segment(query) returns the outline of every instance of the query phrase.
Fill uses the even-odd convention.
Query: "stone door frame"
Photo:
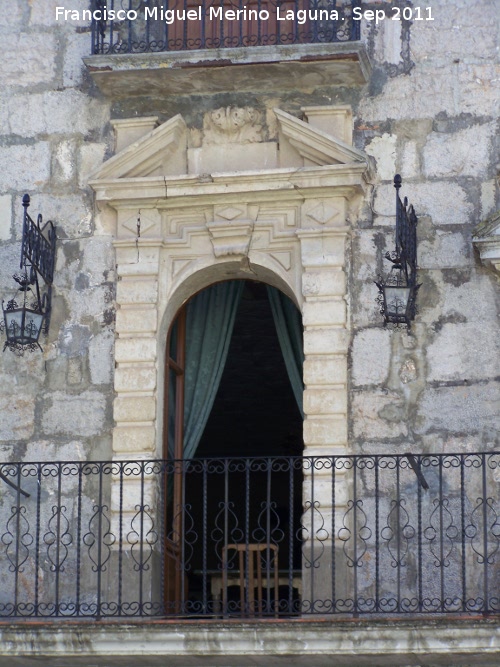
[[[324,112],[307,108],[310,118],[319,117],[318,128],[276,109],[275,113],[279,128],[279,143],[255,143],[252,150],[269,152],[279,147],[281,159],[295,166],[206,174],[189,174],[187,129],[180,115],[155,128],[155,117],[126,122],[136,134],[148,132],[109,160],[94,175],[90,183],[96,193],[98,228],[112,234],[116,254],[117,294],[113,455],[116,459],[161,458],[162,451],[164,360],[168,329],[181,305],[198,291],[217,281],[233,279],[256,279],[279,288],[295,302],[301,311],[304,328],[304,442],[306,455],[341,454],[348,450],[347,407],[347,357],[350,335],[346,298],[346,259],[351,220],[355,219],[365,190],[368,161],[364,154],[323,131]],[[244,155],[249,149],[244,145],[230,147]],[[330,117],[339,118],[339,111],[328,107]],[[342,119],[350,121],[345,108],[341,108]],[[343,140],[350,136],[350,131],[343,131]]]

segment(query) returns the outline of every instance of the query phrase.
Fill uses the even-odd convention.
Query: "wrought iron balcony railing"
[[[360,6],[360,0],[92,0],[92,54],[125,54],[257,46],[343,42],[359,40],[360,20],[353,20],[353,9]]]
[[[174,461],[0,463],[1,500],[0,505],[0,617],[208,617],[276,617],[339,614],[484,614],[500,612],[500,529],[499,506],[500,452],[451,455],[239,458]]]

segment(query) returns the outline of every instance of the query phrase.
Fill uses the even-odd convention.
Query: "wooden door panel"
[[[165,477],[165,506],[164,511],[166,531],[164,537],[164,600],[167,613],[179,613],[187,594],[187,580],[183,573],[182,554],[182,521],[183,477],[181,464],[171,464],[172,459],[179,460],[183,458],[184,389],[185,345],[185,331],[186,315],[185,308],[180,312],[170,330],[167,345],[164,397],[164,457],[168,462],[168,471]]]
[[[206,13],[202,20],[189,20],[175,17],[174,22],[168,26],[168,38],[172,49],[179,48],[181,44],[190,49],[232,47],[257,45],[298,43],[308,41],[310,29],[309,20],[299,24],[296,10],[308,10],[309,0],[250,0],[240,3],[233,0],[213,0],[215,1],[202,3],[202,9],[205,8]],[[181,16],[184,11],[198,11],[201,3],[194,0],[176,0],[168,5]],[[246,14],[240,14],[238,19],[232,20],[225,18],[226,10],[235,12],[246,7]],[[211,18],[210,9],[217,10],[222,9],[223,19]],[[263,20],[254,17],[253,11],[259,16],[259,12],[269,12],[269,19]],[[295,19],[286,18],[287,10],[293,10]],[[277,1],[279,5],[279,21],[276,5]]]

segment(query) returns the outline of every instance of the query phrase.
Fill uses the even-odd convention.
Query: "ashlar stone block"
[[[15,0],[9,3],[9,11],[0,12],[0,27],[6,27],[12,32],[14,28],[19,31],[22,25],[23,13],[20,0]]]
[[[117,427],[113,430],[113,451],[116,452],[150,452],[154,450],[155,446],[155,430],[154,426],[146,425]]]
[[[139,275],[147,273],[152,274],[157,274],[158,270],[159,258],[160,250],[159,246],[153,246],[139,241],[137,245],[133,242],[129,244],[119,245],[115,245],[116,251],[117,269],[119,276],[130,276]]]
[[[446,282],[441,286],[440,307],[440,314],[447,318],[460,318],[472,321],[481,322],[486,331],[490,332],[492,338],[499,337],[494,335],[493,331],[498,331],[498,316],[496,299],[498,292],[496,282],[489,275],[480,273],[473,273],[468,281],[454,283]]]
[[[308,355],[304,362],[303,371],[303,378],[306,386],[321,385],[344,384],[347,382],[347,359],[345,355],[331,356],[324,355],[316,357]]]
[[[496,54],[495,32],[491,25],[491,17],[492,5],[481,0],[470,4],[455,1],[446,3],[447,11],[441,13],[438,9],[434,14],[434,21],[423,21],[413,24],[411,40],[412,57],[415,61],[425,63],[430,61],[435,64],[449,63],[453,59],[464,59],[464,53],[470,50],[473,55],[474,59],[494,59]],[[449,39],[443,40],[443,34],[449,35]],[[468,12],[465,18],[463,11]]]
[[[484,177],[490,161],[491,140],[494,133],[494,128],[492,124],[478,125],[453,133],[432,133],[423,149],[423,168],[424,174],[427,178],[440,177],[454,177],[461,176]]]
[[[77,90],[70,88],[62,91],[51,90],[47,92],[17,95],[11,99],[9,106],[11,114],[10,123],[12,132],[24,136],[33,137],[39,134],[61,135],[78,134],[85,135],[94,130],[100,129],[107,123],[109,111],[105,105]]]
[[[335,388],[307,389],[304,392],[304,410],[305,414],[310,415],[343,413],[347,413],[347,391],[346,387]]]
[[[156,331],[157,323],[157,313],[156,309],[150,308],[120,308],[116,314],[116,328],[119,333],[148,333]]]
[[[47,435],[94,436],[101,434],[104,430],[106,418],[106,394],[94,391],[87,391],[77,395],[71,395],[61,392],[55,392],[46,399],[47,406],[42,415],[42,430]]]
[[[85,22],[81,21],[65,21],[63,13],[56,23],[56,7],[63,5],[57,0],[30,0],[31,11],[30,14],[30,25],[35,26],[52,26],[56,25],[63,28],[78,25],[85,25]],[[78,4],[74,4],[73,7],[78,7]]]
[[[333,327],[329,328],[325,327],[316,329],[306,329],[304,332],[304,351],[306,355],[337,354],[346,354],[348,349],[349,339],[348,333],[346,329],[338,327]]]
[[[5,441],[9,442],[24,439],[28,439],[34,434],[35,402],[32,396],[24,396],[17,395],[0,396],[0,441]]]
[[[420,161],[417,143],[414,141],[407,141],[402,148],[399,160],[399,165],[400,173],[403,179],[408,179],[417,177],[420,173]]]
[[[92,230],[92,205],[90,200],[86,198],[85,193],[79,194],[56,195],[49,194],[38,194],[32,198],[31,211],[41,211],[45,220],[52,220],[59,229],[64,231],[66,238],[78,238],[89,235]]]
[[[327,269],[309,270],[302,275],[302,292],[305,297],[324,296],[329,296],[344,295],[346,290],[346,278],[343,269]]]
[[[487,116],[496,117],[498,114],[498,93],[497,86],[491,84],[498,79],[500,68],[499,63],[491,61],[472,63],[463,62],[457,66],[459,89],[460,93],[459,100],[459,107],[461,112],[465,113],[469,113],[475,116]]]
[[[427,433],[435,431],[447,431],[451,434],[465,434],[469,435],[490,429],[494,432],[500,430],[500,413],[498,409],[500,402],[500,386],[498,382],[487,382],[489,383],[466,386],[458,386],[430,387],[426,389],[419,404],[415,432],[420,433]]]
[[[417,217],[426,215],[431,217],[434,226],[466,224],[471,221],[473,210],[471,203],[467,199],[467,195],[464,189],[456,183],[439,181],[427,181],[423,183],[403,183],[401,196],[407,196],[409,201],[414,207]],[[393,184],[383,184],[376,189],[374,208],[377,213],[374,224],[395,226],[395,196]]]
[[[408,430],[404,413],[404,401],[399,394],[392,392],[384,392],[379,390],[356,393],[352,396],[352,415],[354,436],[367,439],[390,439],[408,435]]]
[[[484,323],[446,323],[427,349],[428,370],[428,381],[478,380],[500,376],[500,342],[497,323],[492,323],[490,327],[485,327]]]
[[[142,338],[137,337],[135,338],[118,338],[115,342],[115,360],[117,363],[126,362],[135,362],[140,361],[153,362],[156,358],[156,339],[148,337]]]
[[[115,369],[115,390],[118,392],[132,392],[143,391],[147,392],[152,391],[156,388],[156,381],[157,375],[155,366],[151,364],[133,364],[124,366],[120,365]]]
[[[46,184],[50,177],[50,165],[51,161],[50,150],[50,146],[48,142],[40,142],[33,145],[16,145],[0,147],[0,164],[9,165],[9,169],[0,169],[0,189],[4,191],[14,189],[22,191],[26,188],[28,182],[32,188],[41,187]]]
[[[82,250],[81,267],[89,278],[89,286],[96,287],[100,285],[106,280],[111,280],[110,275],[114,275],[114,254],[111,239],[93,236],[80,241],[80,246]]]
[[[432,118],[441,112],[446,112],[450,115],[454,115],[457,111],[455,86],[449,75],[448,68],[437,69],[422,65],[418,65],[409,76],[390,78],[385,85],[383,93],[374,97],[368,96],[363,97],[358,112],[359,116],[367,122],[385,120],[389,118],[396,120],[424,118]]]
[[[54,78],[56,63],[55,64],[56,50],[55,36],[47,33],[39,34],[29,32],[18,32],[14,31],[2,34],[2,79],[5,86],[27,87],[50,82]],[[43,53],[43,57],[39,56]]]
[[[353,365],[352,368],[352,379],[354,385],[384,384],[389,374],[391,357],[391,335],[389,330],[379,328],[363,329],[356,333],[353,341],[352,356]]]
[[[335,447],[346,446],[348,437],[347,430],[347,423],[345,418],[338,418],[327,416],[313,415],[315,416],[308,416],[303,425],[303,431],[304,439],[308,444],[307,455],[318,455],[311,452],[310,446],[325,446],[324,453],[332,455],[333,451],[328,451],[327,446]]]
[[[445,232],[439,230],[434,240],[423,241],[419,245],[419,267],[422,269],[437,269],[466,267],[472,264],[471,254],[472,250],[470,243],[466,235],[461,233]]]
[[[304,326],[314,325],[315,326],[326,326],[334,324],[345,324],[346,320],[346,302],[341,298],[337,300],[324,300],[312,302],[305,301],[302,312],[303,316],[303,322]]]
[[[127,396],[119,395],[114,402],[114,417],[117,422],[140,422],[153,421],[156,416],[156,401],[154,396]]]
[[[117,302],[120,304],[156,304],[158,296],[158,280],[134,278],[136,279],[124,279],[118,282],[117,287]]]
[[[336,234],[332,234],[325,232],[317,232],[309,233],[305,231],[297,232],[301,242],[301,248],[302,262],[304,267],[317,267],[336,266],[340,267],[344,266],[345,260],[345,235],[341,233]]]

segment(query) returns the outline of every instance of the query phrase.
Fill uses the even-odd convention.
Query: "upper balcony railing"
[[[243,618],[306,617],[311,614],[487,614],[500,612],[500,452],[468,454],[197,459],[178,461],[0,463],[0,618],[172,617]]]
[[[361,0],[92,0],[92,55],[146,53],[259,46],[345,42],[359,40],[360,30],[360,20],[353,20],[353,9],[361,5]]]

